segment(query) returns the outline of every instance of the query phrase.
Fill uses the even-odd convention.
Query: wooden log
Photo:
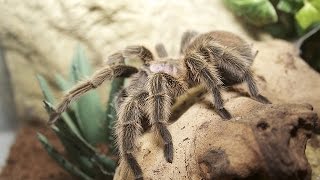
[[[226,107],[234,117],[231,120],[225,121],[221,119],[209,104],[210,100],[210,96],[190,108],[175,122],[169,125],[169,129],[172,134],[175,152],[174,153],[174,159],[172,164],[166,162],[163,155],[163,145],[157,141],[154,133],[146,132],[140,140],[139,138],[140,145],[136,156],[142,168],[145,179],[193,179],[191,180],[201,179],[311,179],[311,168],[307,160],[305,153],[305,149],[307,141],[315,130],[318,129],[319,120],[311,105],[307,104],[261,104],[247,97],[240,96],[240,94],[235,92],[228,92],[223,94],[226,101]],[[134,178],[125,163],[121,162],[115,174],[115,180],[130,179]]]

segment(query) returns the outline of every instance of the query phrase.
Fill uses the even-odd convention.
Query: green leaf
[[[67,113],[62,113],[62,119],[75,134],[81,137],[81,136],[80,132],[76,126],[73,122],[71,118],[69,117]],[[46,101],[43,101],[45,106],[45,108],[48,113],[49,114],[53,112],[54,112],[54,108],[52,104]]]
[[[83,156],[78,145],[74,143],[74,136],[69,136],[70,134],[74,135],[73,134],[70,130],[71,129],[64,127],[66,126],[64,122],[62,121],[56,121],[56,126],[52,126],[52,129],[57,135],[61,141],[66,150],[67,154],[67,155],[72,162],[76,164],[81,170],[90,176],[94,177],[96,173],[95,174],[95,169],[93,169],[93,165],[90,161],[90,157]],[[61,128],[62,130],[58,129]]]
[[[80,98],[79,99],[76,104],[76,110],[75,112],[80,129],[84,137],[88,142],[93,144],[102,143],[106,142],[107,137],[105,131],[106,124],[104,119],[105,114],[104,114],[98,93],[94,89]],[[84,52],[83,48],[78,46],[72,62],[72,75],[74,81],[79,81],[84,79],[91,75],[91,67]]]
[[[55,80],[58,86],[61,91],[65,91],[71,88],[73,84],[72,83],[65,80],[60,74],[56,74],[55,76]]]
[[[48,85],[47,81],[43,78],[44,77],[40,75],[36,75],[38,82],[44,96],[45,100],[52,104],[55,103],[55,100],[52,92]]]
[[[303,6],[303,0],[280,0],[278,4],[277,5],[277,9],[281,10],[282,11],[287,13],[294,14]]]
[[[83,172],[70,162],[67,160],[60,154],[58,152],[48,141],[46,137],[40,133],[37,133],[38,138],[41,143],[44,147],[50,156],[67,171],[71,174],[80,178],[84,180],[92,180],[94,179],[90,177]]]
[[[69,82],[63,78],[60,74],[56,74],[55,76],[55,80],[57,84],[57,85],[61,91],[66,91],[70,89],[74,84],[71,82]],[[74,112],[76,111],[76,104],[72,102],[73,103],[71,103],[69,108]]]
[[[312,25],[320,22],[320,1],[318,0],[305,0],[304,3],[304,5],[298,12],[295,16],[296,19],[298,23],[303,30],[306,30]]]
[[[261,26],[277,22],[278,21],[278,17],[276,11],[271,3],[267,0],[224,0],[225,4],[238,16],[242,17],[245,21],[253,25],[257,26]]]
[[[40,75],[37,75],[37,78],[41,89],[43,93],[45,99],[44,104],[45,102],[45,107],[48,113],[49,115],[50,113],[49,108],[53,108],[52,104],[55,103],[55,99],[51,90],[48,85],[47,81]],[[69,114],[63,113],[62,116],[62,118],[68,125],[76,134],[80,135],[80,133],[78,129],[72,120],[68,115]],[[47,106],[50,105],[51,107]]]
[[[76,48],[75,53],[72,60],[72,63],[71,68],[72,66],[71,72],[72,76],[71,77],[74,81],[75,82],[79,81],[88,76],[91,75],[92,71],[91,67],[89,63],[84,50],[82,46],[78,45]]]
[[[115,162],[111,159],[103,155],[99,155],[95,148],[89,144],[86,140],[79,136],[78,136],[72,132],[69,128],[63,121],[59,121],[58,123],[57,121],[57,127],[53,126],[53,129],[63,141],[66,146],[74,153],[71,155],[76,155],[75,159],[77,159],[77,162],[82,165],[83,168],[87,171],[91,173],[95,172],[94,166],[100,167],[100,170],[103,170],[103,172],[114,172],[116,166]]]
[[[285,13],[283,12],[279,12],[279,22],[264,26],[263,29],[267,31],[274,36],[280,38],[291,38],[295,36],[296,34],[296,27],[295,20],[292,14]]]

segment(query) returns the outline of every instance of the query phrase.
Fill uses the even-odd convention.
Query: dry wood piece
[[[142,169],[145,179],[224,179],[245,178],[256,179],[260,178],[275,179],[311,179],[311,168],[305,156],[305,149],[307,141],[318,126],[319,120],[311,105],[305,104],[262,104],[246,97],[242,97],[238,94],[233,92],[223,94],[225,99],[227,99],[226,108],[234,115],[232,119],[227,121],[222,120],[207,102],[211,99],[207,98],[193,106],[175,122],[168,126],[173,138],[174,146],[174,158],[172,164],[166,162],[163,156],[161,143],[155,144],[153,140],[154,136],[152,133],[146,133],[140,140],[139,152],[135,154]],[[133,179],[133,177],[127,169],[124,164],[120,164],[115,175],[115,180],[126,179]]]

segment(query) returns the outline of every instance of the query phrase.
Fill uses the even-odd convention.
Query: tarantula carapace
[[[173,145],[171,135],[167,128],[167,124],[174,100],[188,89],[199,84],[203,84],[210,93],[212,93],[215,110],[223,119],[230,119],[231,115],[224,107],[220,91],[223,85],[233,85],[244,81],[248,84],[250,95],[255,99],[263,103],[270,103],[267,99],[259,93],[250,68],[256,54],[252,51],[251,46],[239,37],[232,33],[223,31],[214,31],[207,33],[201,34],[191,31],[186,31],[182,37],[180,51],[180,56],[177,58],[169,58],[164,46],[160,43],[155,47],[158,54],[158,58],[154,57],[152,53],[148,49],[143,46],[128,46],[124,50],[109,56],[107,63],[104,67],[94,73],[90,79],[80,83],[73,88],[66,94],[54,113],[50,116],[50,124],[58,119],[61,113],[65,111],[70,102],[92,89],[96,88],[106,80],[110,80],[117,77],[127,77],[133,75],[130,85],[120,92],[116,101],[116,106],[118,117],[117,123],[115,129],[121,159],[127,163],[132,170],[136,179],[143,179],[142,171],[134,155],[137,148],[136,139],[143,132],[142,124],[148,123],[163,142],[164,146],[164,155],[166,160],[171,163],[173,160]],[[135,58],[140,58],[143,62],[143,66],[139,69],[124,64],[125,58]]]

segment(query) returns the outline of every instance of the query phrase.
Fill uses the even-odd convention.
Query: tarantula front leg
[[[150,50],[143,46],[137,45],[131,45],[133,46],[128,46],[124,49],[123,53],[124,57],[129,57],[129,58],[133,57],[137,57],[141,59],[142,60],[144,64],[148,64],[149,62],[154,60],[153,56]]]
[[[137,148],[136,140],[138,136],[140,136],[143,129],[141,124],[141,120],[146,116],[146,114],[143,109],[145,105],[146,99],[148,95],[147,91],[138,94],[129,96],[122,102],[118,111],[118,120],[116,126],[116,135],[117,143],[119,148],[120,156],[129,166],[133,172],[136,179],[143,180],[143,174],[140,166],[134,156],[134,152],[136,152]]]
[[[120,65],[120,64],[124,65],[125,63],[125,59],[122,53],[123,52],[118,51],[120,52],[117,52],[113,54],[110,55],[105,63],[108,65]]]
[[[110,80],[117,77],[128,77],[133,74],[138,72],[138,71],[135,67],[124,65],[112,65],[110,66],[106,66],[102,68],[97,71],[87,80],[79,83],[64,95],[62,102],[59,103],[57,107],[55,112],[54,112],[50,115],[49,124],[51,124],[55,122],[66,109],[72,101],[73,101],[92,89],[94,89],[101,85],[105,80]]]
[[[184,85],[179,81],[172,76],[164,73],[155,73],[149,80],[147,86],[149,95],[148,100],[148,112],[150,120],[151,125],[154,131],[160,136],[164,143],[164,155],[167,162],[172,163],[173,159],[173,148],[172,137],[169,131],[166,126],[169,119],[173,98],[183,93],[185,89]]]
[[[224,119],[230,119],[231,117],[230,113],[224,108],[223,104],[223,100],[220,91],[220,89],[223,84],[218,74],[216,66],[212,63],[207,63],[205,57],[198,53],[197,52],[194,56],[186,57],[185,59],[185,63],[188,70],[190,70],[193,75],[205,85],[208,90],[212,92],[214,99],[214,106],[218,114]]]

